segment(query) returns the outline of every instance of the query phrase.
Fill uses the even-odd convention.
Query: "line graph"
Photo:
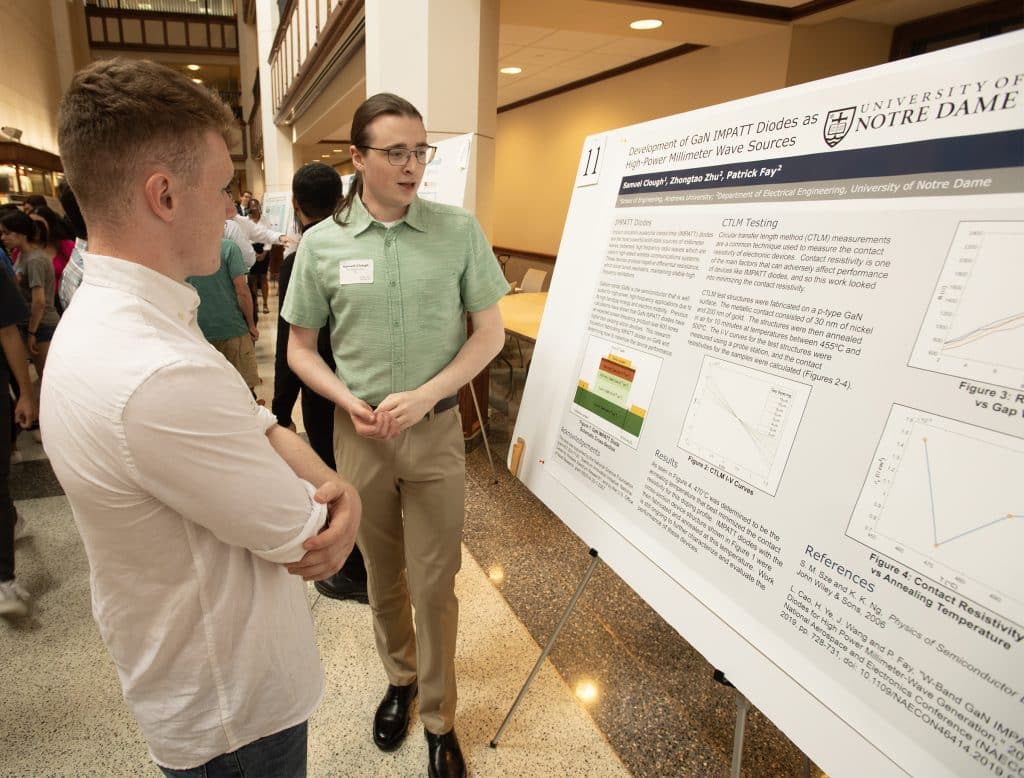
[[[1019,293],[1024,287],[1024,221],[967,221],[959,224],[951,242],[942,271],[909,362],[914,367],[1014,388],[1024,388],[1024,301]]]
[[[936,514],[935,498],[936,486],[933,480],[931,458],[928,451],[928,438],[923,436],[921,440],[928,477],[928,489],[933,531],[933,544],[935,548],[967,536],[974,532],[985,529],[1002,521],[1021,517],[1022,514],[1007,513],[988,521],[983,520],[979,524],[975,518],[968,519],[968,527],[948,536],[940,532],[939,525],[939,520]],[[976,437],[967,439],[977,441]]]
[[[894,403],[847,530],[847,535],[896,560],[954,591],[1018,623],[1024,623],[1024,588],[1017,570],[1024,539],[1024,441],[1012,436]]]
[[[996,333],[1009,331],[1024,326],[1024,313],[1018,313],[1009,316],[1004,319],[988,323],[961,335],[947,340],[942,347],[942,351],[949,352],[962,346],[977,342],[985,337]]]
[[[679,441],[680,447],[759,489],[775,495],[810,391],[808,385],[705,355]]]

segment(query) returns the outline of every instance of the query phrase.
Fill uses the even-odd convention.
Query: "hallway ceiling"
[[[848,19],[892,26],[971,5],[975,0],[645,0],[501,0],[498,67],[520,66],[523,72],[513,75],[498,74],[497,105],[507,106],[686,45],[718,47],[734,44],[792,25],[811,26],[837,19]],[[348,159],[347,139],[351,118],[338,116],[341,125],[318,144],[302,146],[302,153],[334,165]],[[633,20],[659,18],[664,24],[656,30],[634,31],[628,27]]]
[[[809,25],[840,18],[894,25],[971,4],[962,0],[740,0],[662,0],[658,2],[627,0],[506,0],[500,4],[499,67],[517,66],[524,69],[519,75],[498,74],[498,106],[503,106],[686,44],[725,46],[792,24]],[[663,20],[663,26],[655,30],[635,31],[628,28],[631,21],[650,18]]]

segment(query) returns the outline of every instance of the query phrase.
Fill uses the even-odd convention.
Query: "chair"
[[[519,291],[524,292],[541,292],[547,276],[547,272],[536,268],[529,268],[525,273],[520,286]]]
[[[496,258],[504,276],[508,281],[507,266],[512,256],[508,253],[499,253],[501,254],[496,254]]]

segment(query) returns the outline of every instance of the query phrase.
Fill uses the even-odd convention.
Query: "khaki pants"
[[[259,382],[254,342],[247,331],[244,335],[233,338],[222,340],[210,341],[211,345],[222,354],[236,369],[242,376],[251,391]]]
[[[335,453],[338,472],[359,490],[364,510],[357,541],[366,561],[369,600],[373,617],[376,646],[390,684],[402,686],[419,680],[419,713],[426,730],[439,735],[453,728],[457,698],[454,662],[458,619],[458,602],[454,592],[454,579],[461,565],[461,539],[464,519],[465,459],[461,420],[456,407],[435,415],[431,414],[392,441],[371,440],[356,435],[349,415],[337,408],[335,416]]]

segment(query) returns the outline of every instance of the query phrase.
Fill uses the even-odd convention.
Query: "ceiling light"
[[[321,158],[329,158],[330,156],[330,154],[323,154],[322,153]]]
[[[660,28],[663,24],[662,20],[656,19],[640,19],[642,20],[637,20],[630,23],[630,28],[636,30],[650,30]]]
[[[522,68],[514,66],[500,68],[499,72],[503,74],[512,75],[518,74],[522,72]]]
[[[199,65],[195,64],[189,64],[188,66],[187,64],[187,69],[191,71],[198,71],[201,69]]]
[[[342,153],[343,151],[343,149],[339,149],[332,149],[332,152],[338,153]]]
[[[203,83],[203,79],[199,78],[192,78],[191,80],[195,83],[199,84]]]

